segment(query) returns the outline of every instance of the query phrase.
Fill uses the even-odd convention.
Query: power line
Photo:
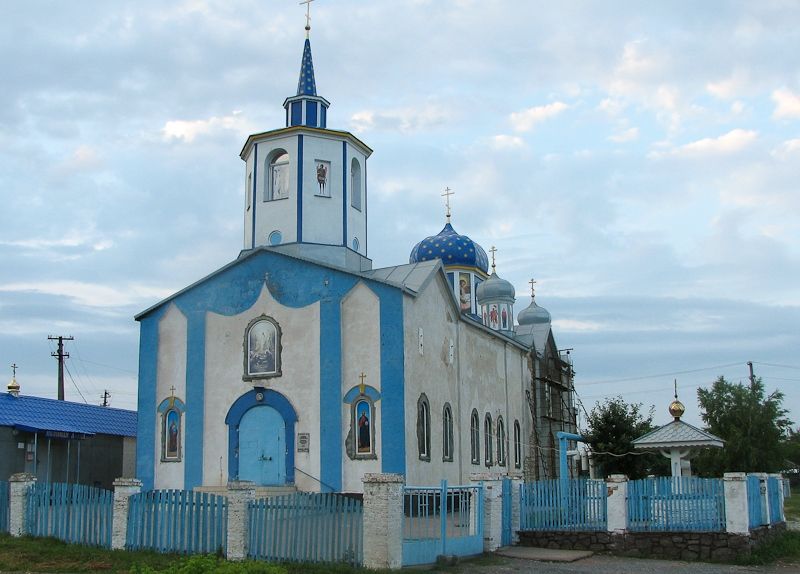
[[[779,368],[784,368],[791,369],[800,370],[799,366],[785,365],[754,361],[752,362],[759,365],[769,366]]]
[[[110,365],[105,364],[83,359],[79,357],[79,360],[85,363],[91,364],[119,371],[134,375],[138,375],[137,372],[121,368]]]
[[[83,394],[75,382],[70,371],[69,370],[68,366],[65,364],[64,366],[70,379],[75,387],[78,393],[86,404],[88,404],[88,402],[85,398]],[[59,400],[64,400],[63,398]]]
[[[738,362],[721,365],[718,365],[682,371],[677,371],[665,373],[624,378],[610,380],[581,383],[584,386],[636,381],[646,379],[688,374],[705,371],[725,368],[742,365],[744,362]]]

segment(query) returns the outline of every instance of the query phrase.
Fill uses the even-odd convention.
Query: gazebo
[[[671,461],[671,473],[673,477],[691,476],[691,468],[689,460],[698,450],[706,448],[720,448],[724,447],[724,441],[718,437],[680,420],[685,411],[685,407],[678,399],[676,390],[675,397],[669,407],[669,413],[675,420],[638,438],[633,441],[634,448],[638,450],[653,451],[659,452]]]

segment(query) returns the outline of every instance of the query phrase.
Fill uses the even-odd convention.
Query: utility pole
[[[749,368],[749,374],[751,392],[755,387],[755,378],[753,365],[752,361],[748,361],[747,364]]]
[[[69,353],[64,352],[63,342],[74,340],[74,337],[70,336],[48,336],[48,340],[57,340],[58,342],[57,351],[51,352],[51,356],[56,357],[58,362],[58,400],[65,401],[64,384],[64,359],[69,357]]]
[[[104,394],[100,397],[104,400],[102,406],[104,407],[108,407],[109,405],[108,400],[109,400],[111,396],[108,390],[104,390]]]

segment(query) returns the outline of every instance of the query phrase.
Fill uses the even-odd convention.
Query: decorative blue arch
[[[295,425],[298,419],[295,409],[285,396],[273,390],[257,388],[246,393],[239,397],[230,408],[226,416],[225,421],[229,428],[228,469],[229,480],[234,480],[238,478],[239,472],[239,460],[237,455],[239,444],[239,425],[244,414],[252,408],[260,406],[269,406],[277,410],[283,419],[286,426],[286,478],[288,483],[294,484],[294,476]]]

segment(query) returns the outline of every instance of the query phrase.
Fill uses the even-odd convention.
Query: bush
[[[153,574],[157,573],[172,574],[289,574],[283,566],[260,562],[247,561],[243,562],[228,562],[213,556],[203,555],[182,559],[175,562],[165,569],[161,570],[156,570],[146,565],[135,565],[131,572],[138,574]]]

